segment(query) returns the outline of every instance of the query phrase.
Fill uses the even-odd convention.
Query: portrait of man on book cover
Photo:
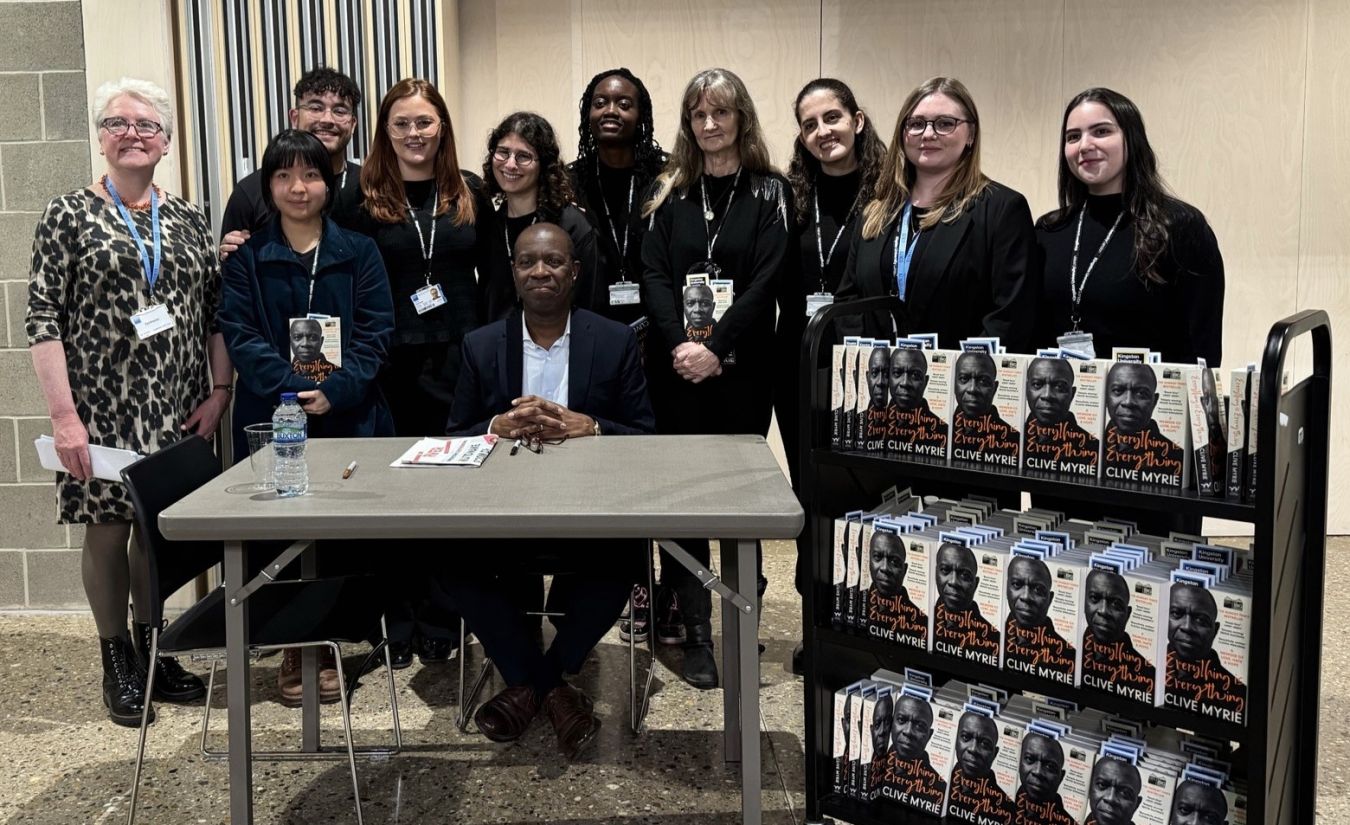
[[[1198,585],[1178,582],[1171,585],[1168,619],[1165,689],[1167,694],[1198,705],[1197,711],[1208,716],[1219,715],[1240,723],[1245,715],[1247,692],[1246,685],[1223,665],[1213,645],[1220,628],[1217,603],[1209,589]]]
[[[972,549],[952,542],[941,544],[934,566],[935,584],[938,596],[934,610],[934,647],[939,652],[964,658],[976,658],[994,665],[998,663],[1000,631],[982,615],[975,599],[976,590],[980,581],[977,562]]]
[[[895,701],[892,724],[892,746],[888,757],[881,792],[885,797],[911,805],[931,813],[939,814],[946,794],[947,783],[932,764],[927,748],[933,733],[934,714],[929,701],[902,693]]]
[[[965,821],[1011,822],[1014,814],[1013,800],[999,784],[993,770],[994,761],[1000,751],[997,725],[993,719],[972,711],[966,711],[959,720],[954,750],[955,761],[950,775],[948,805],[950,818]]]
[[[1142,802],[1142,778],[1137,767],[1122,759],[1103,754],[1097,760],[1093,768],[1088,788],[1088,815],[1083,825],[1134,825],[1134,816]]]
[[[1065,757],[1062,745],[1054,739],[1039,733],[1030,732],[1023,738],[1019,761],[1019,788],[1016,795],[1014,823],[1024,825],[1077,825],[1065,808],[1059,790],[1065,775]]]
[[[872,585],[868,593],[867,617],[869,625],[878,634],[889,640],[902,642],[923,648],[927,645],[927,615],[911,599],[904,582],[909,567],[903,537],[894,533],[877,531],[872,534],[868,553]]]
[[[1152,705],[1156,684],[1155,666],[1135,649],[1126,627],[1133,612],[1129,587],[1124,577],[1110,570],[1093,569],[1086,576],[1083,601],[1086,626],[1083,638],[1082,668],[1085,686],[1120,694]]]

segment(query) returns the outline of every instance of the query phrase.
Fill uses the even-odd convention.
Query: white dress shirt
[[[545,349],[532,340],[527,324],[522,317],[523,372],[522,377],[522,396],[536,395],[567,408],[569,399],[568,392],[570,349],[570,337],[571,315],[569,314],[564,332],[549,348]]]

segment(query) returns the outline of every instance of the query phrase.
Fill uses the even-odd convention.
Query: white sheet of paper
[[[117,482],[122,482],[120,473],[122,469],[143,457],[134,451],[95,445],[90,445],[89,449],[94,477],[105,480]],[[68,472],[61,462],[57,455],[53,436],[41,435],[34,442],[41,465],[44,469],[61,472]]]

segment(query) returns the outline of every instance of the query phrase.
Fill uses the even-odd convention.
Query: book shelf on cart
[[[1249,503],[1185,493],[1148,492],[1109,482],[1079,482],[949,466],[948,462],[830,449],[830,397],[829,354],[839,321],[864,315],[891,315],[900,330],[906,330],[903,305],[894,298],[874,298],[828,306],[813,317],[803,341],[800,496],[807,516],[811,579],[803,604],[807,822],[841,821],[862,825],[938,823],[942,820],[881,803],[863,803],[832,792],[831,747],[833,691],[883,667],[899,673],[908,666],[931,672],[939,683],[952,678],[1052,696],[1136,720],[1234,742],[1233,774],[1247,778],[1249,825],[1305,825],[1315,821],[1319,690],[1325,544],[1331,356],[1329,319],[1323,310],[1304,311],[1273,324],[1261,357],[1256,495]],[[1253,596],[1247,722],[1241,725],[1162,707],[1152,707],[1026,675],[903,647],[830,625],[833,519],[846,511],[874,507],[882,491],[899,480],[922,496],[926,487],[1019,491],[1093,503],[1214,517],[1253,524],[1257,572]],[[1312,373],[1282,390],[1279,377],[1287,371],[1291,344],[1305,334],[1311,340]]]

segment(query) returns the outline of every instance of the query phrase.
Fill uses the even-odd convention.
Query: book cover
[[[922,650],[927,650],[929,621],[926,611],[927,579],[929,565],[926,541],[917,539],[906,541],[909,537],[893,531],[877,529],[873,532],[869,556],[871,585],[867,603],[867,625],[869,635]]]
[[[891,687],[887,685],[876,685],[874,689],[865,694],[863,704],[859,760],[857,766],[859,773],[856,782],[858,790],[857,798],[861,801],[869,802],[876,797],[885,773],[886,759],[892,724],[894,702]]]
[[[855,336],[845,337],[843,361],[843,426],[842,449],[856,449],[857,439],[856,435],[857,425],[855,412],[857,403],[858,357],[863,339]]]
[[[1227,437],[1219,413],[1218,389],[1213,372],[1201,360],[1196,366],[1186,368],[1188,411],[1191,426],[1192,462],[1197,493],[1207,497],[1219,497],[1224,494],[1226,477],[1224,467],[1227,449]]]
[[[834,520],[832,555],[832,604],[831,623],[837,629],[844,628],[846,621],[848,594],[847,576],[848,564],[848,544],[850,532],[850,523],[860,521],[862,512],[854,511]]]
[[[969,349],[957,357],[952,382],[952,399],[954,410],[952,415],[951,458],[954,463],[977,466],[993,466],[1017,471],[1020,467],[1021,444],[1022,370],[1017,356],[992,355],[984,351]]]
[[[1155,583],[1129,579],[1117,569],[1094,562],[1085,577],[1083,605],[1084,630],[1081,656],[1082,686],[1149,705],[1156,704],[1159,686],[1156,671],[1160,598]]]
[[[1014,549],[1012,558],[1007,563],[1005,596],[1007,607],[1007,618],[1004,625],[1004,646],[1003,665],[1005,669],[1072,686],[1076,683],[1078,658],[1076,645],[1079,609],[1079,571],[1072,566],[1032,557]]]
[[[1103,440],[1102,479],[1129,482],[1146,488],[1174,491],[1184,490],[1188,480],[1190,439],[1183,367],[1179,365],[1147,364],[1118,361],[1111,366],[1106,379],[1106,422]]]
[[[1104,381],[1107,362],[1036,357],[1028,361],[1024,380],[1026,415],[1024,427],[1023,466],[1025,470],[1043,472],[1066,477],[1097,479],[1100,465]]]
[[[1041,825],[1077,825],[1081,820],[1073,817],[1067,809],[1062,791],[1068,774],[1067,756],[1064,744],[1057,739],[1029,726],[1021,741],[1019,757],[1019,786],[1015,797],[1013,822]]]
[[[844,344],[836,344],[832,346],[831,357],[831,408],[830,443],[832,448],[839,449],[843,446],[844,386],[844,360],[846,348]]]
[[[906,689],[900,692],[895,702],[891,744],[879,793],[880,797],[890,802],[915,809],[931,816],[941,817],[946,801],[947,783],[958,710],[945,705],[936,705]]]
[[[959,718],[953,748],[952,767],[948,782],[947,822],[972,823],[976,825],[1006,825],[1013,821],[1019,748],[1022,730],[1019,726],[1001,722],[997,718],[967,706]],[[1015,736],[1007,737],[1000,732],[1000,727],[1015,732]]]
[[[1228,407],[1227,473],[1226,486],[1227,499],[1242,501],[1246,495],[1246,449],[1248,432],[1247,417],[1250,404],[1249,366],[1232,370],[1231,375],[1230,401]]]
[[[954,352],[922,348],[922,342],[901,339],[890,353],[890,401],[885,448],[888,452],[919,455],[946,460],[948,452],[950,420],[951,378]]]
[[[846,794],[848,789],[849,747],[851,729],[850,724],[853,704],[861,699],[861,681],[838,689],[834,694],[832,725],[832,788],[837,793]]]
[[[991,667],[1000,667],[1001,635],[999,628],[1002,597],[1001,565],[997,558],[998,554],[986,549],[974,549],[949,540],[940,545],[934,565],[933,652],[975,662]]]
[[[1220,586],[1212,588],[1186,580],[1174,580],[1171,586],[1168,614],[1165,690],[1165,704],[1203,716],[1239,724],[1246,723],[1247,675],[1251,618],[1251,596]]]
[[[1249,402],[1247,422],[1246,469],[1246,501],[1256,501],[1258,462],[1258,437],[1259,405],[1261,381],[1261,371],[1253,366],[1248,367],[1248,382]]]
[[[1183,778],[1177,785],[1173,795],[1170,823],[1183,823],[1188,821],[1200,823],[1224,823],[1231,825],[1246,822],[1244,797],[1240,818],[1236,794],[1199,780]]]
[[[859,449],[878,453],[884,450],[887,425],[890,361],[889,349],[885,341],[873,340],[869,349],[865,344],[859,351],[859,379],[857,409],[861,438]]]

